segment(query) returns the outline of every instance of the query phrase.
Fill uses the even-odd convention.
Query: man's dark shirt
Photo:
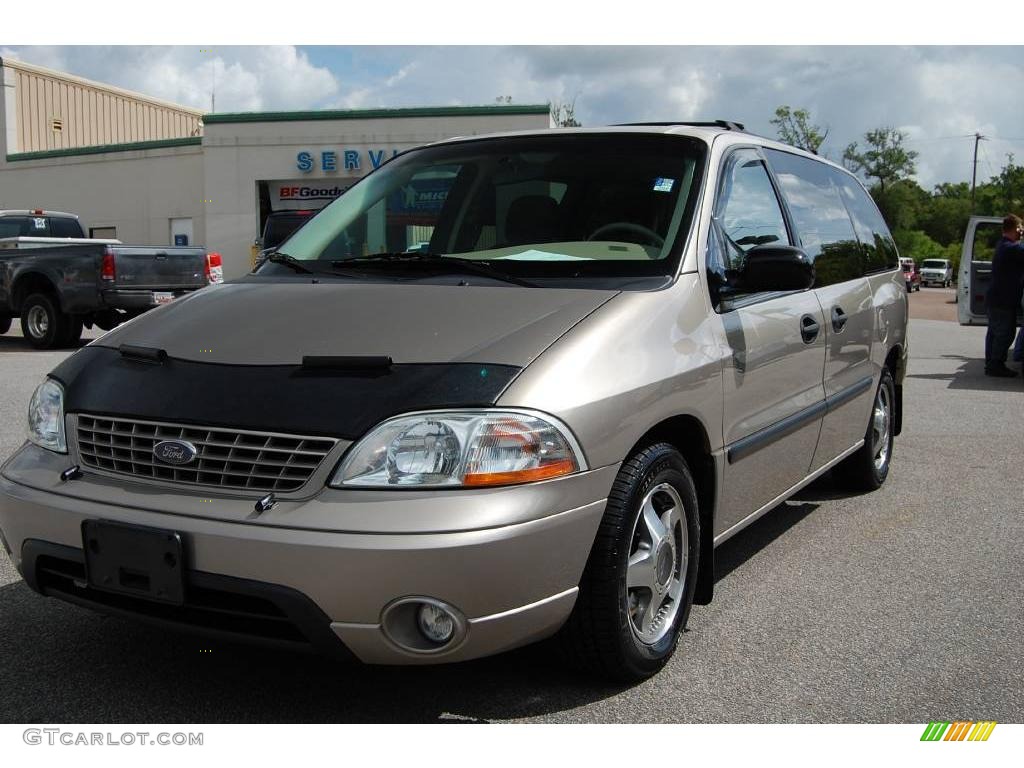
[[[997,247],[992,262],[991,281],[988,292],[987,303],[989,307],[1008,309],[1015,309],[1020,306],[1022,295],[1022,283],[1024,283],[1024,243],[1012,241],[1003,236]]]

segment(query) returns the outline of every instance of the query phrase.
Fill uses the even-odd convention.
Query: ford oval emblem
[[[153,447],[153,454],[156,459],[165,463],[173,465],[184,465],[194,461],[197,455],[197,450],[195,446],[188,442],[180,440],[168,440],[159,442]]]

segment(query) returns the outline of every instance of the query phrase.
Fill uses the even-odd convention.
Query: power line
[[[951,140],[957,140],[965,138],[973,138],[975,134],[963,134],[965,135],[948,136],[912,139],[905,139],[903,143],[914,143],[938,141]]]
[[[981,146],[981,152],[983,157],[983,161],[988,168],[990,173],[993,178],[998,175],[995,171],[993,166],[988,156],[984,146]]]

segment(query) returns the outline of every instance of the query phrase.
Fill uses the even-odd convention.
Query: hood
[[[344,356],[355,355],[390,356],[395,364],[465,362],[525,366],[575,324],[616,295],[613,291],[538,288],[377,283],[239,282],[208,287],[145,314],[97,339],[92,345],[115,348],[125,344],[163,349],[169,357],[180,360],[238,365],[300,365],[304,355]]]

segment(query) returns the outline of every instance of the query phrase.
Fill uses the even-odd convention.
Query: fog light
[[[446,654],[459,647],[466,637],[469,630],[469,623],[458,608],[439,599],[427,596],[410,595],[394,600],[385,607],[381,614],[381,629],[388,640],[404,651],[416,654]]]
[[[434,643],[441,644],[447,643],[453,637],[455,629],[455,618],[447,611],[438,605],[427,603],[422,603],[417,611],[418,627],[424,637]]]

